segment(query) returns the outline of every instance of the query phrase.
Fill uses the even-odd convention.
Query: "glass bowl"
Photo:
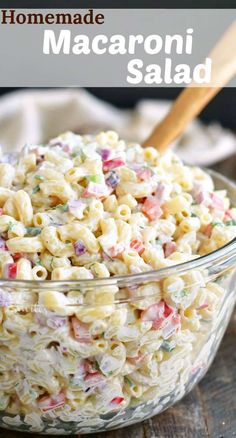
[[[0,280],[0,427],[22,431],[61,435],[94,433],[127,426],[144,420],[163,411],[181,399],[203,376],[212,362],[227,326],[235,303],[236,265],[236,242],[232,242],[208,255],[172,267],[146,273],[97,280],[69,281],[16,281]],[[226,189],[233,205],[236,204],[236,186],[226,178],[214,172],[210,172],[218,189]],[[67,296],[67,304],[62,303]]]

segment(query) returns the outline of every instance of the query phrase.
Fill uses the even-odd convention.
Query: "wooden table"
[[[196,388],[191,391],[191,393],[173,407],[162,414],[136,425],[120,430],[103,433],[88,435],[89,438],[232,438],[236,437],[236,311],[235,311],[218,353],[209,371],[206,376]],[[214,168],[232,178],[236,178],[236,155],[214,167]],[[23,434],[16,432],[12,432],[0,429],[0,437],[5,438],[30,438],[29,434]],[[39,435],[30,435],[35,438]]]

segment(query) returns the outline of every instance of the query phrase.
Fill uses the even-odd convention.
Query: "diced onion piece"
[[[6,251],[7,249],[5,240],[2,238],[0,238],[0,251]]]
[[[65,317],[54,315],[51,316],[51,317],[46,320],[46,322],[47,326],[53,329],[56,329],[66,325],[67,321],[67,318]]]
[[[108,256],[111,256],[109,257],[113,258],[117,257],[122,254],[124,250],[124,247],[123,243],[119,243],[111,247],[107,250]]]
[[[201,191],[199,192],[195,195],[195,200],[197,204],[201,204],[206,201],[209,195],[208,196],[207,192]]]
[[[103,161],[107,161],[110,156],[111,152],[110,149],[101,149],[99,152]]]
[[[83,193],[83,197],[86,198],[90,197],[101,198],[109,196],[112,190],[106,185],[100,184],[95,183],[90,181]]]
[[[110,172],[109,176],[106,179],[106,184],[110,187],[115,188],[119,183],[120,179],[118,175],[114,172]]]
[[[82,241],[78,240],[77,240],[74,245],[75,253],[77,257],[78,257],[84,254],[87,250],[85,246]]]
[[[224,204],[224,203],[223,199],[222,199],[214,193],[212,193],[210,194],[211,202],[211,207],[218,210],[223,210],[225,209]]]
[[[167,183],[162,183],[160,182],[157,187],[155,194],[155,198],[158,200],[160,205],[164,203],[167,199],[171,191],[171,189],[170,185],[166,184]]]
[[[70,213],[75,217],[78,219],[82,219],[83,217],[83,212],[87,205],[80,200],[72,200],[68,202],[68,206],[69,212]]]

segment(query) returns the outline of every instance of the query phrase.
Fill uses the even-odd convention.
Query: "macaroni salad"
[[[183,274],[135,284],[122,288],[117,287],[116,277],[148,272],[196,259],[221,247],[236,236],[236,209],[231,207],[225,190],[215,190],[211,177],[200,168],[187,166],[171,151],[161,154],[151,147],[143,149],[139,144],[126,144],[115,132],[107,131],[94,136],[81,136],[68,132],[52,140],[47,145],[25,146],[18,156],[2,156],[0,167],[0,277],[6,280],[32,280],[32,290],[17,289],[17,281],[12,289],[0,289],[0,410],[7,414],[24,415],[25,423],[43,429],[42,420],[59,418],[63,421],[75,421],[79,418],[98,418],[102,415],[119,412],[170,393],[181,380],[185,383],[192,370],[193,358],[199,343],[214,325],[214,319],[224,297],[224,288],[215,278],[209,278],[206,270],[194,270]],[[72,280],[102,280],[109,277],[115,280],[109,285],[90,287],[88,281],[83,288],[66,282]],[[61,292],[58,285],[36,289],[36,280],[62,281],[69,287]],[[2,418],[8,425],[10,416]]]

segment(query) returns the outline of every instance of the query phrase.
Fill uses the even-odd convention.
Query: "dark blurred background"
[[[120,8],[171,8],[179,9],[184,8],[188,9],[205,8],[203,9],[219,8],[223,9],[230,8],[235,8],[236,4],[235,0],[162,0],[98,0],[49,0],[34,0],[32,3],[32,0],[1,0],[0,8],[31,8],[29,9],[38,8],[40,9],[45,8],[77,8],[75,9],[84,8],[111,8],[115,9]]]
[[[115,88],[95,88],[89,90],[97,96],[113,103],[120,107],[132,107],[139,99],[153,99],[157,98],[164,99],[174,99],[181,92],[181,88],[125,88],[121,89]],[[236,88],[225,88],[215,98],[201,114],[201,119],[205,121],[215,120],[219,120],[224,126],[236,129]]]

